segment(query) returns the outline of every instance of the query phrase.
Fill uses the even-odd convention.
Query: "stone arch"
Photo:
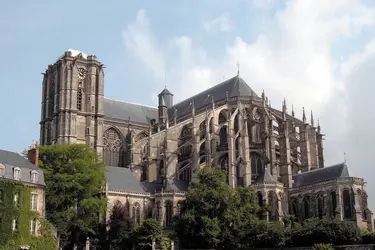
[[[342,192],[342,196],[343,212],[344,212],[343,217],[345,219],[351,219],[353,216],[352,204],[350,191],[348,189],[344,189]]]
[[[269,215],[269,221],[278,221],[279,219],[278,199],[277,194],[273,191],[269,191],[268,193],[268,197]]]
[[[165,226],[166,228],[170,228],[172,226],[173,210],[173,202],[169,200],[168,199],[165,203]]]
[[[191,163],[192,163],[191,158],[193,151],[192,142],[193,136],[192,123],[189,123],[182,128],[178,140],[178,157],[179,175],[179,179],[188,182],[190,182],[192,174]]]
[[[135,137],[134,141],[137,142],[143,139],[148,137],[148,132],[144,131],[142,131],[138,133]]]
[[[257,153],[254,153],[254,152],[250,154],[251,165],[252,175],[252,180],[254,180],[254,181],[258,179],[260,175],[264,172],[264,165],[262,157]]]
[[[206,120],[204,120],[204,121],[200,123],[199,127],[199,131],[198,132],[200,140],[204,140],[206,136]]]
[[[113,127],[111,127],[104,132],[103,137],[103,159],[106,164],[110,166],[123,167],[124,167],[125,159],[123,137],[121,133],[117,128]]]

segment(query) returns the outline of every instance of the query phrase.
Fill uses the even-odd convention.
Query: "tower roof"
[[[76,57],[81,54],[84,59],[87,59],[87,54],[85,54],[85,53],[75,49],[69,49],[63,53],[57,60],[58,61],[64,57],[65,57],[65,56],[67,52],[71,52],[72,57]]]
[[[211,98],[213,97],[215,101],[221,100],[226,98],[228,92],[228,98],[240,96],[254,96],[259,97],[250,87],[243,79],[238,76],[235,76],[204,91],[196,95],[186,99],[184,101],[180,102],[169,108],[169,117],[173,117],[172,116],[176,108],[178,116],[181,116],[191,112],[191,108],[192,108],[190,104],[194,102],[196,110],[210,103]]]
[[[173,95],[165,86],[164,90],[157,96],[164,95],[172,95],[173,97]]]

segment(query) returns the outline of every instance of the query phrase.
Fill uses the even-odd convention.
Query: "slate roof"
[[[108,181],[108,189],[114,191],[132,192],[139,193],[153,193],[156,191],[161,191],[162,185],[158,183],[154,182],[139,182],[133,174],[129,168],[123,168],[110,166],[106,166],[106,174]],[[164,191],[186,191],[188,187],[187,183],[180,180],[173,180],[171,179],[167,181],[166,189],[165,187]]]
[[[31,183],[31,171],[37,171],[39,175],[38,174],[38,179],[37,184],[45,186],[45,184],[43,172],[40,168],[30,162],[18,153],[2,150],[0,150],[0,165],[6,166],[5,167],[5,172],[3,177],[0,177],[1,178],[9,179],[14,180],[14,175],[13,175],[15,167],[19,167],[21,170],[20,181],[28,183]]]
[[[157,96],[164,95],[172,95],[173,97],[173,95],[167,88],[163,88],[165,89]]]
[[[195,109],[198,109],[210,103],[211,103],[211,98],[213,97],[215,101],[221,100],[226,98],[226,93],[228,92],[228,98],[240,96],[254,96],[258,97],[256,94],[243,79],[238,76],[232,78],[214,86],[204,91],[181,102],[176,104],[168,109],[169,118],[172,118],[174,114],[174,110],[177,109],[177,114],[179,117],[191,112],[192,107],[191,103],[194,102]]]
[[[340,178],[350,177],[348,169],[346,163],[342,163],[331,166],[312,170],[308,172],[301,173],[293,176],[293,187],[297,187],[306,185],[310,185],[316,183],[335,179]]]
[[[260,174],[259,178],[257,179],[256,183],[260,184],[261,183],[276,183],[277,181],[271,174],[269,170],[267,169],[269,168],[265,168],[265,169],[264,173]]]
[[[105,98],[103,99],[104,106],[104,113],[105,117],[109,119],[122,120],[127,120],[129,119],[134,122],[146,124],[150,124],[151,119],[158,119],[158,110],[156,107],[152,107],[139,104],[132,103]]]

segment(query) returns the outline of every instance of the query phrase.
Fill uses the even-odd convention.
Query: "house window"
[[[20,180],[21,170],[20,168],[14,168],[14,180]]]
[[[37,203],[38,195],[36,194],[32,194],[31,197],[31,209],[33,210],[37,210]]]
[[[14,206],[17,207],[18,207],[19,201],[19,193],[15,193],[14,196]]]
[[[38,179],[38,172],[36,171],[32,171],[31,174],[31,182],[33,183],[37,183]]]
[[[4,177],[5,173],[5,166],[4,165],[0,163],[0,177]]]
[[[33,235],[35,235],[37,230],[37,222],[35,218],[31,220],[30,229],[30,233]]]
[[[12,224],[12,230],[15,231],[19,228],[17,228],[18,226],[18,218],[14,218]]]

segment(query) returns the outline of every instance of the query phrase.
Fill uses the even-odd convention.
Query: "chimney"
[[[37,166],[38,166],[39,153],[38,148],[36,144],[32,144],[34,145],[30,146],[28,153],[28,160],[33,164]]]

